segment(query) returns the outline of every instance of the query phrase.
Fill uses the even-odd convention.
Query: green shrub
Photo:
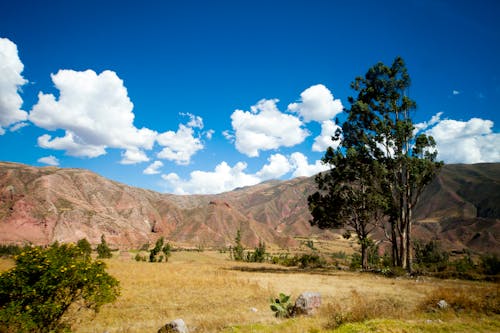
[[[162,237],[156,241],[155,246],[150,252],[149,259],[150,262],[162,262],[164,258],[166,263],[171,254],[171,247],[169,243],[168,243],[164,245],[164,238]],[[161,251],[163,254],[162,256],[160,253]]]
[[[107,243],[103,234],[101,237],[101,242],[102,243],[98,244],[96,251],[97,249],[98,257],[96,258],[103,259],[111,258],[112,254],[111,250],[107,244]]]
[[[89,256],[90,256],[92,252],[92,248],[91,245],[86,238],[83,238],[78,241],[76,245],[82,252],[84,255]]]
[[[437,241],[432,240],[425,244],[420,241],[415,241],[414,246],[414,258],[415,268],[417,271],[428,272],[439,272],[443,271],[447,268],[448,264],[449,254],[441,249]]]
[[[232,259],[238,261],[242,261],[244,258],[244,248],[241,242],[241,232],[238,228],[237,233],[235,239],[235,246],[231,248],[231,250],[230,254]]]
[[[20,253],[21,247],[20,247],[17,245],[0,245],[0,256],[12,256],[17,254]]]
[[[270,307],[271,309],[274,313],[277,318],[289,318],[293,316],[294,314],[294,306],[290,301],[290,295],[286,295],[282,293],[281,292],[277,298],[271,298],[270,301]]]
[[[311,253],[313,254],[302,254],[298,259],[300,269],[301,268],[316,268],[323,267],[325,264],[324,260],[317,254],[315,253]]]
[[[84,309],[97,312],[102,305],[113,301],[119,296],[119,282],[105,271],[106,267],[102,261],[93,261],[91,257],[84,254],[80,248],[71,244],[61,244],[56,243],[46,248],[38,247],[24,247],[19,255],[15,256],[15,267],[0,275],[0,332],[55,332],[69,329],[69,324],[79,311]]]
[[[481,263],[480,265],[484,273],[484,274],[491,275],[496,275],[500,273],[500,261],[497,255],[495,254],[488,254],[481,257]]]
[[[257,246],[253,252],[248,252],[246,257],[246,261],[251,262],[260,262],[260,263],[264,262],[267,256],[265,243],[261,241],[259,241],[259,245]]]
[[[137,262],[144,261],[144,262],[147,261],[147,257],[144,255],[142,255],[139,253],[138,252],[134,258]]]

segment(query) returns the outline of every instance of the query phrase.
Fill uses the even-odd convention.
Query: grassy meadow
[[[214,251],[199,252],[174,252],[168,263],[135,262],[132,255],[126,252],[107,260],[108,272],[119,280],[122,288],[121,295],[115,303],[105,305],[98,314],[87,317],[79,315],[79,320],[73,323],[73,331],[78,332],[155,332],[164,324],[179,317],[185,321],[191,332],[472,332],[500,332],[500,303],[499,286],[493,283],[423,278],[387,278],[378,275],[334,270],[303,270],[268,264],[229,261],[228,254]],[[303,291],[319,291],[322,296],[322,306],[316,316],[287,319],[276,319],[269,307],[269,299],[281,292],[292,295],[293,300]],[[435,304],[444,297],[453,309],[437,310]],[[12,262],[6,259],[0,259],[0,271],[12,267]]]

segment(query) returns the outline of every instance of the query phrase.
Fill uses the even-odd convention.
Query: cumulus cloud
[[[309,177],[314,175],[320,172],[328,170],[330,168],[328,164],[323,164],[321,160],[314,161],[314,164],[309,164],[308,159],[305,155],[299,152],[294,152],[291,156],[290,160],[295,171],[293,173],[293,177]]]
[[[340,126],[336,125],[333,121],[329,120],[322,121],[321,130],[321,134],[315,138],[312,148],[313,151],[322,152],[326,151],[327,147],[333,147],[331,148],[336,149],[340,143],[339,141],[333,141],[332,138],[334,136],[337,129],[341,129]]]
[[[263,166],[260,171],[257,172],[256,175],[261,181],[279,178],[286,174],[290,171],[292,166],[289,161],[284,155],[280,154],[274,154],[269,157],[268,160],[269,163]]]
[[[20,110],[23,102],[19,92],[20,87],[29,82],[21,76],[24,66],[18,55],[17,45],[6,38],[0,38],[0,135],[4,134],[6,128],[19,122],[26,120],[28,116],[26,111]],[[11,130],[19,129],[21,127],[12,127]]]
[[[51,76],[53,83],[59,91],[59,99],[52,94],[38,93],[38,103],[33,106],[29,116],[29,120],[40,127],[51,131],[61,129],[65,131],[65,136],[52,138],[48,133],[38,138],[39,145],[44,148],[65,150],[69,155],[84,157],[96,157],[106,153],[106,148],[117,148],[126,150],[122,163],[131,163],[142,162],[147,160],[142,149],[152,149],[157,133],[147,128],[138,129],[133,124],[134,119],[133,106],[122,80],[112,71],[108,70],[98,74],[91,70],[81,71],[61,70]]]
[[[452,93],[454,95],[459,95],[460,93],[461,92],[457,90],[453,90]]]
[[[264,99],[251,107],[251,111],[235,110],[231,116],[234,133],[236,149],[242,153],[250,157],[255,157],[259,156],[259,151],[276,149],[280,147],[290,147],[302,142],[309,134],[306,130],[302,128],[303,123],[297,117],[280,112],[276,105],[277,99],[268,100]]]
[[[62,150],[66,151],[68,155],[72,156],[85,157],[89,157],[91,158],[100,156],[105,154],[107,152],[105,150],[106,146],[100,145],[91,145],[83,142],[70,131],[66,131],[65,136],[53,138],[47,134],[40,136],[37,140],[40,147],[48,149]]]
[[[228,163],[224,161],[217,165],[213,171],[204,171],[198,170],[191,172],[188,179],[182,179],[177,173],[172,173],[160,176],[165,180],[170,191],[177,194],[212,194],[230,191],[238,187],[249,186],[257,184],[270,179],[278,179],[293,171],[293,177],[306,176],[311,176],[322,171],[328,170],[329,166],[323,165],[321,161],[317,161],[313,164],[309,164],[307,157],[301,153],[297,152],[288,157],[281,154],[274,154],[269,157],[266,164],[256,173],[250,173],[246,171],[248,165],[244,162],[239,162],[231,167]]]
[[[173,190],[174,193],[179,194],[204,194],[219,193],[231,190],[237,187],[248,186],[257,184],[261,181],[258,177],[246,173],[247,164],[243,162],[238,162],[232,168],[224,161],[215,167],[214,171],[194,171],[190,173],[190,177],[187,181],[182,179],[175,173],[171,173],[167,175],[162,175],[162,177]]]
[[[436,141],[438,152],[438,158],[448,163],[467,163],[500,162],[500,134],[492,131],[494,123],[490,120],[486,120],[478,118],[473,118],[467,121],[460,121],[449,119],[440,120],[441,113],[437,113],[425,128],[426,135],[432,135]]]
[[[198,151],[204,148],[203,144],[199,137],[196,137],[193,128],[180,123],[177,132],[169,131],[162,133],[157,136],[157,141],[163,148],[157,155],[158,158],[173,161],[179,165],[185,165],[189,164],[192,156]]]
[[[40,163],[41,163],[53,166],[57,166],[59,165],[59,161],[55,156],[51,155],[44,157],[38,159],[37,161]]]
[[[123,153],[122,154],[122,160],[119,162],[122,164],[135,164],[149,161],[149,159],[146,154],[142,151],[137,149],[128,149]]]
[[[308,88],[301,93],[301,102],[289,104],[288,109],[299,114],[303,118],[305,123],[312,121],[322,122],[333,118],[343,111],[343,105],[339,99],[335,99],[329,89],[322,84],[318,84]]]
[[[160,173],[159,169],[164,166],[162,162],[157,160],[158,161],[155,161],[151,164],[145,169],[144,169],[143,173],[147,175],[151,175],[158,174]]]

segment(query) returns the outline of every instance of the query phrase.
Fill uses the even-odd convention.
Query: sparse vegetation
[[[92,321],[75,321],[73,326],[74,332],[155,332],[171,318],[183,318],[189,327],[199,332],[257,332],[360,332],[364,331],[419,332],[496,332],[500,326],[500,315],[493,309],[498,309],[498,286],[492,283],[434,279],[430,277],[390,279],[373,274],[333,270],[299,270],[295,268],[278,267],[260,263],[240,263],[238,267],[248,267],[248,271],[234,268],[234,261],[227,260],[227,254],[207,250],[203,252],[183,251],[173,252],[168,265],[151,265],[124,259],[117,256],[107,262],[109,274],[119,279],[123,295],[115,302],[102,307]],[[276,319],[269,303],[270,295],[296,295],[309,290],[321,292],[323,305],[315,316]],[[438,310],[435,303],[443,298],[451,305],[449,310]],[[460,306],[454,296],[458,298],[470,298],[474,300],[461,300]],[[289,251],[289,258],[302,255]],[[81,313],[79,319],[88,318]],[[334,256],[342,258],[342,253]]]

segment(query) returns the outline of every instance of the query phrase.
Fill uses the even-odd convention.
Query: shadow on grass
[[[337,275],[338,269],[334,268],[310,268],[288,267],[277,267],[259,266],[255,267],[243,266],[234,266],[226,269],[229,270],[254,273],[262,273],[285,274],[304,274],[319,275],[332,276]]]

